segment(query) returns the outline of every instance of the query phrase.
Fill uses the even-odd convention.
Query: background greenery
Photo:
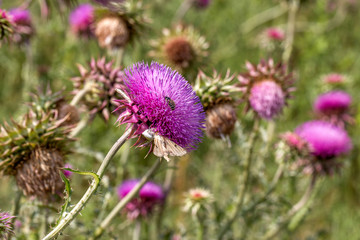
[[[329,11],[327,0],[302,1],[298,13],[293,53],[289,68],[293,70],[297,79],[295,97],[283,114],[277,121],[276,133],[294,129],[299,124],[314,117],[311,110],[313,101],[317,94],[322,92],[321,76],[333,72],[337,72],[347,75],[351,81],[345,86],[353,98],[355,113],[358,107],[360,84],[360,32],[357,25],[360,18],[360,3],[346,10],[343,17],[339,18],[337,9]],[[40,18],[38,2],[34,1],[30,8],[37,32],[27,47],[10,46],[5,44],[0,48],[0,121],[16,118],[25,112],[24,102],[29,101],[29,87],[24,85],[25,79],[31,79],[34,90],[37,84],[50,84],[54,90],[72,91],[72,84],[70,78],[79,74],[75,63],[86,64],[91,58],[106,55],[105,51],[100,49],[94,40],[87,41],[79,40],[69,32],[67,13],[62,15],[52,7],[50,18],[46,20]],[[287,13],[260,25],[248,32],[243,31],[251,18],[264,11],[278,5],[281,1],[247,0],[214,0],[206,10],[190,9],[184,19],[184,23],[193,24],[210,43],[210,60],[204,70],[209,73],[214,69],[224,74],[227,68],[236,73],[244,71],[244,61],[257,62],[269,54],[256,44],[260,34],[266,27],[275,26],[285,28],[287,21]],[[286,239],[359,239],[360,208],[359,141],[358,134],[360,130],[357,124],[348,129],[354,144],[352,154],[344,160],[344,167],[340,173],[325,179],[309,215],[301,227],[282,237]],[[225,144],[205,138],[199,149],[190,156],[190,160],[183,164],[187,165],[187,172],[178,172],[174,191],[171,196],[170,203],[175,208],[167,208],[165,229],[174,228],[174,222],[185,223],[185,214],[179,211],[183,197],[182,192],[193,186],[203,186],[210,189],[219,203],[228,203],[236,190],[237,178],[241,171],[233,166],[238,166],[242,151],[222,154]],[[121,153],[113,161],[107,174],[110,180],[108,187],[103,187],[78,218],[89,230],[97,219],[98,207],[105,191],[115,192],[115,188],[124,178],[141,176],[154,160],[153,156],[144,159],[147,150],[138,150],[131,148],[127,168],[122,167]],[[161,29],[169,26],[174,13],[180,4],[181,0],[163,1],[147,0],[146,4],[152,20],[151,30],[133,46],[127,48],[124,60],[124,67],[141,60],[152,61],[147,55],[149,48],[148,42],[161,34]],[[123,130],[114,125],[115,120],[113,116],[107,126],[99,117],[81,133],[79,142],[83,147],[105,153],[116,139],[121,135]],[[1,176],[0,199],[0,209],[9,211],[16,191],[14,179]],[[95,158],[74,153],[68,159],[74,167],[83,170],[96,170],[99,164]],[[281,188],[296,202],[304,188],[307,176],[292,187],[290,177],[285,180]],[[74,194],[73,199],[78,199],[87,187],[89,181],[80,176],[73,176],[72,183]],[[18,6],[22,1],[13,1],[5,0],[0,7],[6,9]],[[274,161],[270,158],[264,160],[271,174],[274,170]],[[124,218],[119,216],[111,228],[116,232]],[[164,164],[161,170],[154,180],[163,181],[165,169]],[[26,51],[32,55],[33,61],[30,66],[26,65]],[[241,125],[247,126],[252,119],[243,115]],[[234,146],[242,139],[238,133],[232,137]],[[116,203],[116,197],[112,196],[108,209]],[[273,57],[278,60],[281,54],[275,53]],[[76,239],[83,239],[80,234]]]

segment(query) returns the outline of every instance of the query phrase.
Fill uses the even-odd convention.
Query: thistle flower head
[[[0,173],[6,175],[15,175],[17,184],[27,196],[36,196],[45,202],[55,194],[61,194],[63,190],[63,185],[58,170],[63,167],[65,155],[69,153],[69,143],[73,140],[67,136],[72,128],[61,125],[65,119],[57,120],[56,116],[56,112],[45,113],[45,112],[35,114],[32,110],[23,117],[20,123],[14,121],[10,124],[6,122],[0,127]]]
[[[203,125],[205,118],[202,106],[199,99],[189,83],[179,74],[168,67],[154,62],[149,66],[142,62],[140,62],[125,70],[125,76],[124,83],[126,87],[124,90],[129,98],[122,100],[116,100],[119,106],[116,110],[119,114],[118,120],[119,124],[128,123],[134,124],[132,136],[141,135],[146,129],[152,129],[158,134],[169,139],[180,146],[188,150],[195,149],[201,138]]]
[[[100,114],[105,121],[108,121],[112,110],[111,100],[117,97],[116,88],[123,88],[123,82],[124,74],[121,68],[113,68],[113,61],[107,62],[104,57],[98,60],[92,59],[89,65],[89,70],[81,65],[78,65],[79,71],[81,76],[72,78],[74,85],[74,89],[73,94],[77,94],[78,92],[83,90],[85,88],[89,90],[83,99],[83,102],[87,107],[89,109],[91,118],[95,118],[96,114]]]
[[[31,18],[30,13],[28,10],[24,10],[19,8],[16,8],[9,11],[9,16],[11,21],[14,25],[14,29],[13,34],[11,38],[11,41],[15,43],[20,44],[27,42],[33,34],[34,32],[34,27],[33,27]]]
[[[203,208],[207,210],[210,206],[209,204],[213,202],[214,198],[212,194],[207,190],[202,188],[193,188],[195,189],[190,189],[185,195],[185,205],[183,209],[184,211],[189,212],[194,216],[197,215],[198,211]]]
[[[92,25],[94,21],[94,9],[91,4],[82,4],[72,11],[69,17],[69,21],[71,26],[72,31],[76,34],[80,36],[89,37],[92,35]]]
[[[160,186],[152,182],[148,182],[140,189],[138,197],[129,202],[126,206],[125,210],[129,219],[135,219],[139,217],[146,217],[150,215],[156,205],[162,204],[165,197],[165,194]],[[134,179],[132,180],[128,180],[121,184],[118,188],[118,193],[119,199],[124,198],[135,186],[140,180]]]
[[[231,93],[240,92],[239,88],[235,87],[233,83],[234,75],[230,75],[230,71],[228,70],[224,78],[214,70],[213,76],[207,76],[201,70],[199,73],[195,81],[194,90],[200,98],[206,112],[206,132],[209,137],[216,138],[221,138],[227,141],[226,137],[232,133],[237,119],[236,112],[234,105],[235,100]]]
[[[333,84],[343,83],[345,81],[346,77],[344,75],[336,73],[332,73],[327,75],[326,74],[323,78],[323,81],[324,83]]]
[[[183,25],[178,24],[174,28],[170,29],[163,29],[163,36],[157,40],[150,41],[150,43],[154,49],[148,53],[149,55],[156,58],[180,71],[191,68],[195,69],[201,65],[207,56],[208,54],[207,50],[209,46],[204,37],[202,36],[191,26],[186,27]]]
[[[335,91],[331,91],[321,95],[316,98],[314,105],[314,110],[316,114],[319,118],[332,123],[343,128],[345,123],[354,123],[354,120],[349,113],[352,100],[351,96],[347,93],[343,91],[337,90]]]
[[[106,7],[95,10],[96,21],[95,28],[95,34],[101,47],[112,49],[124,47],[127,43],[132,42],[142,33],[150,21],[145,15],[143,10],[142,1],[130,0],[126,1],[101,1],[100,3]]]
[[[11,236],[14,232],[13,231],[14,225],[13,227],[12,219],[16,217],[10,215],[9,213],[5,212],[0,212],[0,238],[5,240],[8,239],[9,233]]]
[[[317,120],[313,120],[305,123],[296,128],[295,133],[299,135],[303,139],[309,143],[311,147],[313,155],[319,158],[333,158],[345,153],[349,152],[352,146],[351,141],[346,131],[339,127],[335,126],[330,123],[323,121]]]
[[[280,114],[286,104],[286,100],[291,97],[290,94],[294,89],[293,85],[294,81],[291,74],[286,74],[286,69],[284,65],[280,63],[274,66],[274,60],[270,59],[267,61],[262,60],[257,66],[247,62],[246,65],[248,72],[238,75],[239,82],[238,87],[240,87],[244,94],[244,98],[247,102],[246,111],[251,107],[260,117],[269,120]]]

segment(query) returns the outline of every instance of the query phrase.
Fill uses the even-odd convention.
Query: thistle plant
[[[113,61],[107,62],[104,57],[97,60],[93,59],[91,61],[88,69],[81,65],[78,65],[80,76],[72,78],[74,86],[73,94],[76,96],[71,104],[72,105],[76,105],[79,100],[84,103],[89,110],[90,118],[93,119],[98,114],[107,122],[110,116],[110,112],[114,110],[111,101],[118,97],[117,88],[123,88],[123,82],[124,74],[120,67],[113,67]]]
[[[205,37],[201,36],[193,26],[186,26],[179,24],[170,29],[163,29],[162,32],[163,35],[156,40],[151,41],[150,43],[153,48],[149,53],[150,56],[155,58],[162,62],[171,66],[175,68],[180,72],[187,71],[190,69],[195,69],[202,65],[208,55],[207,51],[209,47],[209,43],[206,41]]]
[[[286,71],[285,65],[279,63],[275,65],[274,60],[270,59],[266,61],[262,60],[257,66],[247,62],[246,65],[248,72],[238,75],[239,82],[238,87],[240,87],[244,93],[243,97],[247,104],[245,110],[249,110],[250,108],[257,113],[257,115],[266,120],[270,120],[280,114],[286,105],[287,100],[291,97],[291,93],[295,90],[293,85],[294,81],[292,74],[287,74]]]
[[[149,20],[144,13],[144,10],[141,1],[129,0],[131,1],[98,1],[104,6],[95,11],[96,22],[95,25],[95,36],[97,37],[99,45],[110,50],[122,48],[127,44],[132,42],[141,35],[149,22]]]
[[[344,127],[345,123],[354,123],[354,119],[350,116],[350,106],[352,102],[351,96],[347,93],[343,91],[337,90],[339,91],[332,91],[319,95],[315,101],[313,107],[314,111],[318,118],[332,123],[339,126]]]
[[[233,93],[239,92],[241,90],[233,84],[234,75],[230,75],[229,69],[224,77],[214,71],[212,76],[207,76],[201,70],[196,79],[194,88],[202,103],[206,112],[206,134],[212,138],[222,139],[229,142],[229,135],[233,132],[237,117],[235,105],[236,105],[236,99]]]

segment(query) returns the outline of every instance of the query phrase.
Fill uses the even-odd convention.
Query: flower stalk
[[[104,232],[109,225],[113,218],[131,201],[150,178],[154,174],[161,164],[162,163],[161,158],[158,158],[156,162],[153,165],[139,181],[131,191],[117,204],[106,218],[102,221],[100,225],[95,231],[94,235],[92,239],[98,239]]]
[[[56,238],[75,218],[85,206],[95,192],[99,185],[100,181],[93,180],[91,184],[86,192],[80,200],[74,207],[59,223],[50,233],[43,238],[43,240],[47,240]],[[126,141],[130,135],[132,128],[130,127],[115,143],[109,151],[99,168],[96,174],[101,179],[105,171],[111,160],[120,148]]]

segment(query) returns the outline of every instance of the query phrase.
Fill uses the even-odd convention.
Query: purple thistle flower
[[[316,120],[308,121],[296,128],[295,133],[299,135],[303,139],[309,143],[311,149],[311,153],[317,158],[324,159],[333,158],[345,153],[349,152],[352,147],[351,140],[345,130],[339,127],[335,126],[330,123],[324,121]]]
[[[135,128],[133,135],[140,135],[146,130],[151,128],[160,135],[169,139],[185,149],[190,150],[195,149],[203,134],[202,128],[204,128],[205,114],[199,99],[196,95],[191,86],[180,74],[166,66],[153,62],[150,66],[140,61],[124,71],[125,75],[124,83],[127,88],[125,90],[130,100],[116,100],[119,104],[118,108],[114,111],[119,111],[120,114],[117,121],[121,124],[126,123],[133,123]]]
[[[352,100],[351,96],[347,93],[343,91],[333,91],[320,95],[316,100],[314,104],[314,108],[315,112],[320,113],[326,113],[324,114],[331,112],[342,112],[347,111],[352,101]]]
[[[9,234],[13,234],[13,226],[12,219],[16,217],[10,215],[9,213],[5,212],[0,212],[0,239],[9,239],[7,238]]]
[[[285,36],[285,34],[283,30],[278,28],[272,27],[267,29],[266,30],[266,35],[269,39],[277,41],[281,41],[284,40]]]
[[[72,31],[77,34],[79,35],[83,35],[87,36],[91,35],[91,26],[94,21],[94,10],[91,4],[82,4],[72,11],[69,17],[69,22],[71,26]]]
[[[344,127],[344,123],[354,123],[354,120],[349,113],[349,108],[351,104],[352,100],[351,96],[347,92],[336,90],[338,91],[331,91],[321,95],[317,98],[315,102],[313,107],[315,112],[319,117],[321,119],[332,123],[341,127]]]
[[[254,111],[258,113],[260,117],[270,120],[281,112],[285,104],[285,95],[281,87],[275,82],[270,80],[270,81],[265,80],[258,83],[254,85],[251,89],[249,99],[250,104]]]
[[[31,18],[30,13],[28,10],[24,10],[19,8],[14,8],[16,9],[12,9],[9,11],[9,15],[11,18],[12,22],[16,23],[14,24],[25,25],[31,25]]]
[[[127,212],[127,216],[131,219],[135,219],[140,216],[145,217],[152,213],[154,207],[158,204],[162,203],[165,197],[165,194],[160,186],[152,182],[148,182],[139,190],[139,196],[128,203],[125,210]],[[128,180],[122,183],[118,188],[118,193],[119,199],[124,198],[135,186],[140,180],[135,179],[131,179],[133,180]]]
[[[70,178],[73,174],[73,172],[67,170],[63,170],[63,174],[68,178]],[[64,168],[68,168],[72,169],[73,167],[71,164],[67,163],[64,165]]]

